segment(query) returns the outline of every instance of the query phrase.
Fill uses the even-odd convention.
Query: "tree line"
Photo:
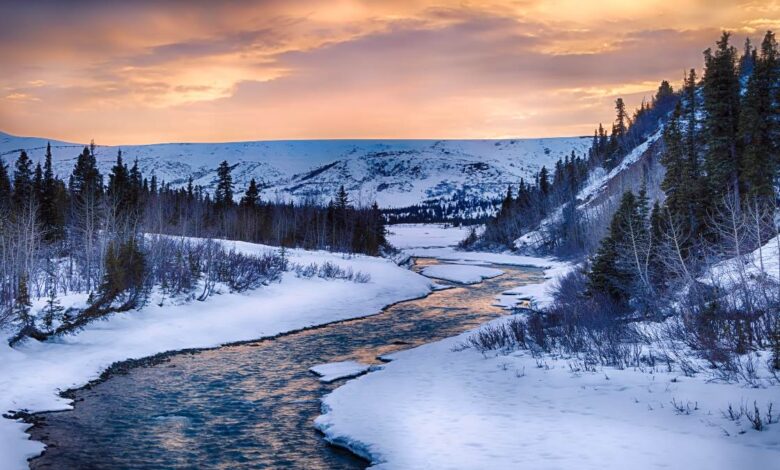
[[[699,81],[693,68],[687,75],[679,98],[663,129],[664,147],[661,158],[666,170],[661,186],[666,199],[651,204],[644,188],[637,194],[626,192],[587,271],[582,302],[592,302],[595,308],[608,308],[617,315],[636,314],[647,316],[674,314],[679,320],[678,336],[715,365],[733,369],[737,356],[756,348],[774,348],[774,367],[780,370],[780,272],[771,272],[762,249],[769,244],[780,253],[780,243],[776,221],[778,210],[778,178],[780,174],[780,65],[777,41],[770,30],[756,49],[747,41],[742,55],[729,43],[730,35],[724,32],[714,49],[705,50],[704,76]]]
[[[609,135],[601,123],[595,132],[592,143],[586,155],[572,154],[558,161],[553,169],[542,168],[530,182],[522,181],[516,186],[510,186],[497,214],[486,222],[486,228],[481,237],[474,239],[473,244],[514,248],[514,241],[530,231],[535,231],[540,240],[538,248],[546,252],[562,256],[580,256],[598,241],[599,230],[594,230],[588,216],[577,209],[578,196],[595,169],[600,168],[607,172],[618,166],[628,154],[651,135],[658,131],[663,118],[673,109],[679,98],[667,81],[662,81],[656,93],[649,102],[644,102],[630,116],[622,98],[618,98],[615,103],[616,117]],[[546,223],[540,227],[540,223],[546,219]]]
[[[326,206],[308,202],[262,201],[258,183],[253,179],[241,197],[237,197],[228,162],[219,164],[217,183],[213,196],[191,180],[183,189],[143,176],[137,161],[128,166],[120,150],[107,176],[98,171],[94,143],[80,153],[66,182],[53,171],[51,146],[47,146],[44,160],[36,165],[23,150],[10,168],[0,159],[0,325],[14,325],[22,338],[73,328],[110,311],[125,310],[144,304],[153,288],[169,296],[184,294],[203,299],[213,291],[216,283],[228,285],[233,291],[251,288],[277,278],[287,263],[282,255],[246,257],[215,244],[195,243],[183,237],[235,239],[284,247],[298,247],[377,255],[387,245],[383,217],[377,205],[356,208],[343,186]],[[70,293],[89,293],[88,308],[70,315],[63,311],[59,298]],[[44,318],[33,318],[31,312],[34,301],[38,303],[48,298]],[[193,293],[198,285],[204,289],[199,295]]]

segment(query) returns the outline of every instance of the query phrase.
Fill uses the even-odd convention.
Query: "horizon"
[[[143,146],[176,145],[182,144],[189,145],[230,144],[259,143],[288,142],[347,142],[351,141],[362,142],[401,142],[452,141],[510,141],[545,140],[586,138],[591,139],[592,135],[567,135],[543,137],[530,137],[516,136],[492,138],[438,138],[434,137],[408,138],[399,138],[393,137],[387,138],[375,137],[357,138],[310,138],[288,139],[261,139],[214,141],[161,141],[157,142],[106,144],[90,139],[86,141],[69,141],[49,138],[44,136],[32,135],[17,135],[0,129],[0,134],[19,139],[36,139],[75,146],[88,146],[93,140],[96,147],[128,147]]]
[[[0,80],[0,127],[13,134],[80,142],[92,139],[108,146],[187,142],[200,143],[292,140],[477,140],[591,135],[598,123],[612,123],[614,99],[623,97],[630,111],[652,96],[661,80],[667,80],[677,89],[688,68],[702,69],[702,51],[712,46],[722,30],[733,31],[732,44],[739,49],[747,36],[756,43],[766,29],[777,29],[780,6],[777,2],[671,2],[647,1],[635,4],[613,1],[583,7],[569,0],[467,3],[452,7],[447,2],[357,1],[295,3],[239,1],[222,3],[99,2],[84,0],[77,2],[11,2],[0,21],[0,56],[8,71]]]

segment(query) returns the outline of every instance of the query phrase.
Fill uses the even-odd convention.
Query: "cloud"
[[[614,97],[624,94],[633,106],[652,93],[662,78],[678,84],[686,68],[701,66],[701,51],[716,40],[722,27],[753,33],[772,24],[778,10],[762,2],[657,2],[628,2],[605,0],[600,7],[573,0],[487,2],[483,4],[428,1],[339,0],[334,2],[230,1],[93,1],[55,2],[45,1],[14,4],[0,20],[0,59],[8,71],[0,79],[6,93],[0,119],[1,130],[84,141],[92,137],[106,143],[194,140],[339,137],[466,137],[533,136],[589,133],[596,122],[610,122]]]

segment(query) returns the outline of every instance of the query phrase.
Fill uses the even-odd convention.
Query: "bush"
[[[370,275],[359,271],[355,272],[350,268],[345,269],[327,260],[325,263],[319,265],[315,263],[311,263],[307,265],[302,265],[298,264],[294,265],[293,270],[297,277],[308,278],[318,277],[324,279],[334,279],[345,280],[360,283],[368,283],[371,279]]]

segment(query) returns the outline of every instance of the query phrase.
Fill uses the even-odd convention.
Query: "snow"
[[[371,281],[358,286],[350,281],[297,278],[293,273],[285,273],[282,282],[241,294],[216,295],[204,301],[160,307],[153,302],[143,309],[114,315],[105,320],[92,323],[79,333],[45,342],[30,340],[12,349],[4,341],[0,342],[0,409],[38,411],[68,409],[71,403],[58,395],[58,391],[80,386],[95,378],[114,361],[150,356],[159,352],[189,348],[212,347],[229,342],[257,339],[325,323],[378,313],[385,305],[422,296],[432,291],[432,281],[385,259],[365,256],[350,256],[319,251],[287,250],[291,262],[304,264],[329,262],[371,275]],[[0,418],[0,469],[28,468],[26,459],[41,453],[43,444],[28,440],[24,432],[26,424]],[[258,253],[275,248],[240,242],[223,242],[243,252]]]
[[[445,224],[399,224],[390,226],[389,225],[387,238],[391,245],[399,249],[422,248],[439,248],[458,245],[457,244],[468,236],[470,227],[465,226],[457,227]]]
[[[730,286],[738,283],[740,274],[739,263],[743,264],[742,270],[746,276],[756,277],[763,273],[779,281],[780,281],[780,236],[773,238],[761,247],[742,257],[742,259],[732,258],[721,262],[713,266],[706,275],[701,279],[705,282],[717,281],[724,286]]]
[[[428,277],[450,281],[462,284],[473,284],[478,283],[486,279],[498,276],[504,274],[502,270],[493,268],[470,265],[446,264],[441,264],[424,267],[421,273]]]
[[[327,383],[342,379],[355,377],[371,370],[373,366],[354,361],[343,361],[318,365],[310,368],[309,370],[320,377],[320,381]]]
[[[772,468],[780,459],[780,424],[772,424],[764,432],[753,431],[744,419],[738,424],[725,418],[722,412],[732,405],[756,403],[765,410],[769,402],[779,403],[776,388],[748,388],[735,384],[708,383],[705,377],[682,377],[665,369],[579,371],[570,360],[546,358],[538,361],[525,351],[484,356],[473,349],[460,349],[469,333],[391,355],[384,368],[346,383],[323,399],[323,413],[315,423],[331,442],[350,448],[371,460],[375,469],[569,469],[680,468],[699,469]],[[690,414],[678,414],[671,401],[680,402],[690,407]]]
[[[561,278],[573,270],[575,266],[569,263],[551,260],[546,260],[551,264],[544,271],[544,281],[540,283],[535,283],[519,286],[508,290],[502,293],[498,300],[497,304],[506,308],[510,308],[517,304],[519,300],[526,299],[531,301],[535,308],[543,308],[548,306],[553,302],[552,291]]]
[[[617,174],[628,168],[639,160],[651,145],[662,136],[663,129],[660,129],[636,147],[614,168],[608,172],[601,170],[592,173],[587,184],[577,195],[577,199],[587,202],[598,193],[606,186],[607,182],[614,178]]]
[[[195,184],[210,190],[214,188],[216,168],[223,159],[234,165],[233,178],[239,195],[253,177],[262,184],[262,197],[268,199],[313,197],[328,201],[343,183],[355,202],[370,203],[376,200],[381,207],[403,207],[429,200],[445,200],[460,190],[469,197],[484,199],[502,197],[508,184],[515,184],[522,178],[529,179],[545,165],[550,169],[557,160],[571,153],[586,154],[591,142],[589,138],[567,137],[540,139],[467,140],[319,140],[212,143],[179,143],[121,146],[125,162],[133,162],[136,158],[143,173],[176,186],[186,185],[188,176],[193,176]],[[0,133],[0,158],[14,159],[19,149],[26,149],[34,161],[42,160],[47,139],[18,137]],[[62,178],[69,174],[84,145],[52,141],[54,169]],[[97,146],[96,156],[99,168],[104,173],[114,164],[119,146]]]

